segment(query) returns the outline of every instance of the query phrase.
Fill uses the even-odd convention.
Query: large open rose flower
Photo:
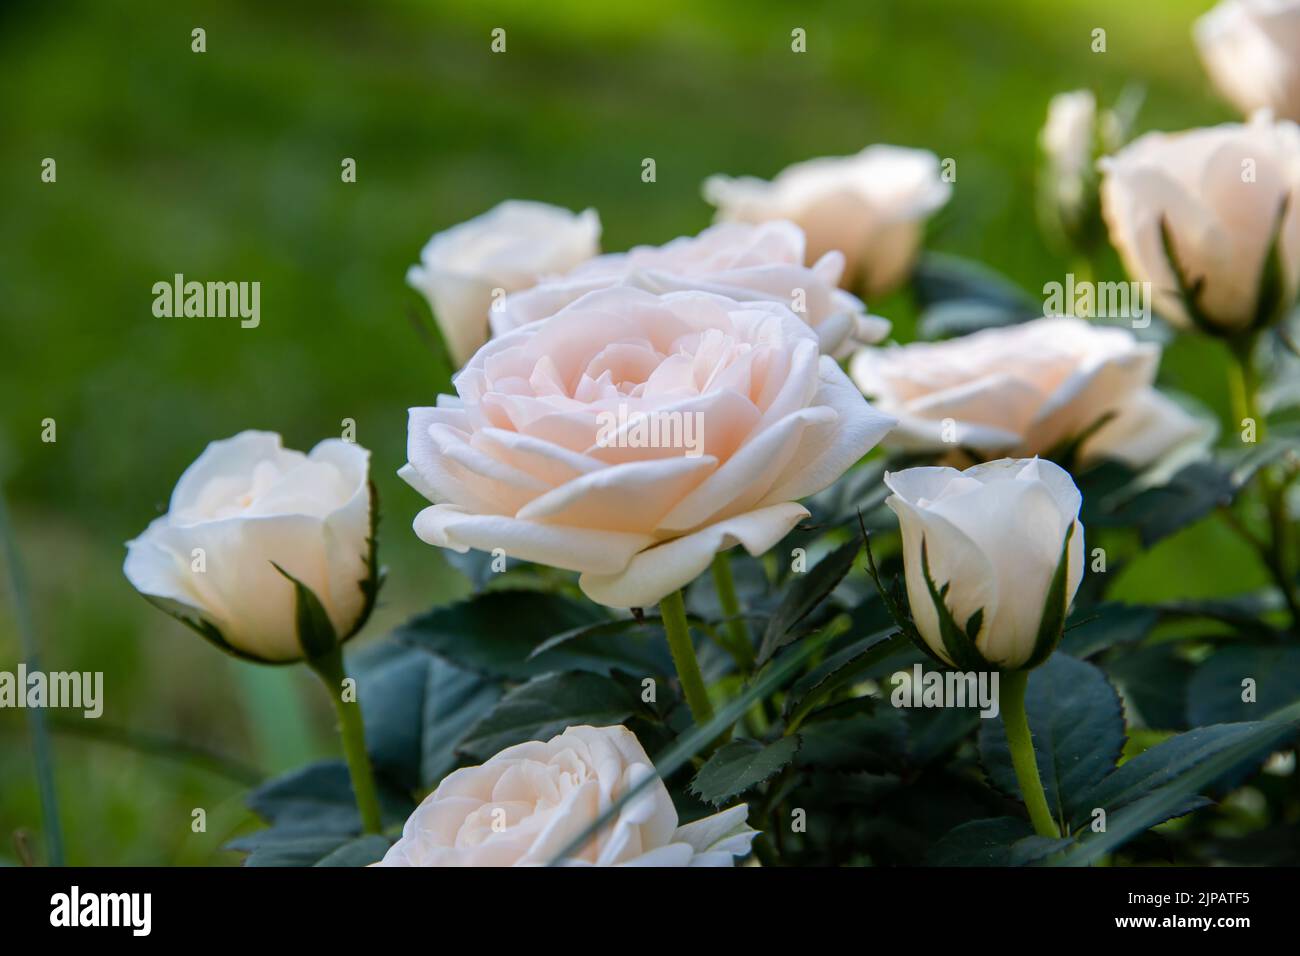
[[[1300,0],[1225,0],[1195,23],[1194,35],[1204,64],[1219,91],[1246,115],[1260,108],[1270,108],[1276,115],[1300,121]]]
[[[309,454],[283,448],[279,434],[247,430],[229,439],[212,442],[181,476],[173,492],[168,513],[154,520],[140,536],[129,542],[124,572],[135,588],[172,613],[201,626],[206,635],[242,655],[265,661],[291,661],[304,657],[295,620],[296,592],[286,573],[314,591],[340,639],[354,634],[364,621],[374,594],[371,507],[368,473],[369,451],[336,438],[320,442]]]
[[[548,864],[628,790],[655,771],[634,733],[623,727],[574,726],[545,742],[533,741],[509,747],[479,766],[459,769],[446,777],[405,822],[402,835],[378,866],[523,866]],[[746,855],[756,832],[746,824],[747,807],[742,804],[682,827],[663,781],[655,781],[635,796],[566,864],[606,866],[733,866],[735,858]]]
[[[929,151],[875,144],[852,156],[816,158],[784,168],[771,182],[752,177],[711,176],[704,185],[705,199],[717,208],[719,221],[757,222],[784,219],[797,223],[807,233],[809,261],[815,261],[834,249],[845,254],[847,267],[841,280],[846,288],[863,287],[870,297],[885,294],[906,279],[921,242],[925,220],[948,201],[952,186],[941,177],[939,159]]]
[[[589,260],[566,274],[507,297],[502,307],[491,313],[492,332],[499,335],[551,315],[588,292],[620,284],[632,285],[656,293],[689,290],[712,292],[739,301],[779,301],[791,308],[816,331],[824,353],[841,355],[860,345],[877,343],[888,335],[890,323],[869,313],[859,299],[837,287],[845,266],[843,253],[828,250],[810,267],[805,265],[805,237],[797,225],[782,221],[758,225],[721,223],[693,237],[681,237],[663,246],[638,246],[625,253],[608,254]]]
[[[740,544],[755,555],[765,552],[809,513],[795,501],[828,486],[878,442],[893,421],[873,410],[831,358],[820,354],[817,335],[788,309],[774,301],[740,302],[707,293],[681,292],[657,296],[636,288],[617,287],[590,293],[547,320],[524,326],[486,344],[454,379],[457,397],[440,396],[438,407],[411,409],[405,479],[435,504],[417,515],[414,531],[426,542],[460,551],[501,549],[510,556],[581,572],[580,587],[596,602],[615,607],[649,606],[698,576],[718,551]]]
[[[1269,323],[1294,300],[1300,277],[1300,126],[1259,115],[1248,124],[1226,124],[1173,134],[1147,133],[1102,162],[1102,210],[1113,242],[1132,278],[1152,283],[1155,308],[1174,324],[1232,335]],[[1275,240],[1280,268],[1275,276],[1266,264]],[[1167,251],[1162,235],[1162,222],[1171,244]]]
[[[488,337],[490,310],[501,302],[505,294],[530,287],[546,275],[562,272],[597,254],[601,227],[595,210],[577,213],[539,202],[513,200],[501,203],[482,215],[434,235],[422,250],[419,264],[409,267],[406,282],[426,296],[455,366],[460,367]]]
[[[1082,463],[1110,457],[1140,469],[1205,435],[1205,426],[1152,387],[1161,354],[1158,345],[1138,341],[1127,329],[1097,326],[1074,317],[1051,317],[979,332],[943,342],[911,344],[887,349],[863,349],[849,366],[855,382],[882,412],[896,416],[900,423],[885,441],[893,447],[915,452],[970,451],[982,458],[1044,454],[1066,450],[1073,442]]]

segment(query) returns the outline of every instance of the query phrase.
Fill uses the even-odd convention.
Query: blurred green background
[[[460,577],[408,530],[421,500],[393,474],[404,459],[406,407],[430,403],[448,373],[419,331],[428,309],[402,278],[428,236],[512,196],[600,210],[606,251],[698,231],[710,221],[698,187],[711,172],[769,176],[791,162],[883,142],[925,147],[959,163],[954,200],[933,227],[930,247],[983,260],[1035,291],[1068,268],[1041,240],[1032,210],[1036,136],[1052,93],[1090,85],[1107,104],[1133,79],[1148,87],[1138,128],[1177,128],[1233,118],[1209,90],[1191,42],[1190,22],[1211,4],[1189,0],[897,0],[786,4],[665,0],[633,5],[588,0],[313,2],[10,2],[0,8],[0,239],[0,467],[24,557],[45,670],[103,670],[106,710],[98,722],[50,711],[69,863],[233,863],[218,847],[251,820],[239,801],[249,780],[334,751],[329,712],[304,668],[260,669],[227,659],[139,599],[122,576],[123,543],[163,509],[176,478],[209,441],[250,427],[282,431],[289,446],[307,448],[354,417],[359,442],[371,449],[383,508],[381,553],[391,578],[362,642],[413,612],[464,590]],[[1169,540],[1127,570],[1119,591],[1151,598],[1228,593],[1262,582],[1252,562],[1216,524],[1204,524]],[[16,861],[16,830],[42,859],[39,806],[22,710],[0,710],[0,861]],[[191,278],[261,281],[261,327],[244,331],[233,319],[154,318],[151,286],[180,272]],[[1223,358],[1215,344],[1183,337],[1167,353],[1161,379],[1225,414]],[[20,652],[7,589],[0,615],[0,669],[14,671]],[[899,294],[872,305],[910,338],[912,305]],[[492,28],[507,29],[507,53],[489,52]],[[807,54],[789,51],[793,27],[807,30]],[[641,158],[656,158],[658,182],[641,182]],[[342,158],[357,160],[357,183],[340,182]],[[207,53],[190,52],[192,28],[206,29]],[[43,158],[57,160],[57,183],[40,182]],[[207,833],[191,832],[191,810],[207,810]],[[1107,30],[1107,52],[1091,52],[1091,30]],[[56,419],[57,443],[40,442],[44,418]]]

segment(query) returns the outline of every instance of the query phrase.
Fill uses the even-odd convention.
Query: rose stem
[[[338,714],[339,730],[354,792],[364,831],[368,833],[382,833],[382,826],[378,797],[371,766],[366,749],[363,720],[359,702],[343,700],[342,687],[346,676],[344,668],[341,648],[336,647],[333,651],[309,662],[324,684]]]
[[[1288,567],[1287,521],[1283,487],[1276,485],[1265,465],[1259,469],[1259,483],[1269,519],[1271,542],[1258,548],[1262,561],[1279,586],[1292,619],[1292,628],[1300,632],[1300,598],[1292,582]],[[1258,404],[1259,377],[1252,364],[1256,335],[1250,334],[1229,344],[1233,360],[1229,363],[1232,404],[1236,418],[1235,427],[1241,429],[1244,418],[1255,422],[1255,438],[1262,443],[1265,437],[1265,423]]]
[[[690,635],[681,591],[677,590],[664,597],[660,603],[660,610],[672,658],[689,708],[696,724],[703,727],[714,715]]]
[[[1000,706],[1014,770],[1032,823],[1038,835],[1058,839],[1061,834],[1047,804],[1037,765],[1025,708],[1025,695],[1028,677],[1028,671],[1014,671],[1000,674]]]
[[[747,671],[752,670],[755,660],[752,643],[747,623],[742,616],[728,554],[720,551],[715,556],[712,563],[712,572],[717,596],[726,621],[726,625],[731,638],[732,652],[740,669]]]

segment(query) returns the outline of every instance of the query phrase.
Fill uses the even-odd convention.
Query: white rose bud
[[[371,490],[368,478],[369,451],[337,438],[321,442],[308,454],[282,448],[279,434],[247,430],[229,439],[212,442],[181,476],[172,494],[168,513],[152,522],[143,534],[129,542],[124,571],[133,586],[154,603],[178,617],[223,648],[244,657],[267,662],[290,662],[316,653],[301,645],[297,620],[299,596],[294,581],[309,590],[324,611],[339,642],[358,631],[371,610],[378,581],[374,563]]]
[[[1294,302],[1300,273],[1300,126],[1259,115],[1248,124],[1227,124],[1173,134],[1148,133],[1101,162],[1103,214],[1112,240],[1133,279],[1151,283],[1156,307],[1170,322],[1227,337],[1253,332],[1275,320]]]
[[[462,768],[447,776],[406,821],[402,836],[377,866],[523,866],[549,864],[630,788],[656,771],[634,734],[623,726],[600,727],[574,726],[545,742],[535,741],[508,747],[480,766]],[[569,865],[624,866],[733,866],[736,857],[746,856],[756,832],[746,824],[747,807],[743,804],[683,826],[663,781],[655,781],[635,796],[589,841],[577,857],[561,861]]]
[[[598,254],[601,228],[598,214],[592,209],[576,214],[562,208],[531,201],[505,201],[484,214],[433,236],[421,251],[421,262],[407,270],[407,283],[426,296],[457,369],[488,339],[490,311],[506,294],[528,288],[547,275],[564,272]]]
[[[1260,108],[1269,108],[1278,116],[1300,121],[1300,0],[1226,0],[1196,21],[1194,36],[1206,69],[1222,95],[1247,115]]]
[[[719,221],[761,222],[787,218],[803,228],[807,236],[809,264],[835,249],[846,256],[846,268],[840,283],[846,288],[861,288],[871,297],[886,294],[907,278],[920,245],[925,220],[949,200],[952,185],[941,178],[939,158],[927,151],[875,144],[852,156],[814,159],[787,167],[770,182],[751,177],[711,176],[704,185],[704,198],[718,208]]]
[[[916,628],[929,649],[943,661],[964,670],[1013,670],[1040,665],[1060,641],[1065,615],[1083,577],[1084,537],[1078,518],[1082,497],[1067,472],[1046,460],[1002,459],[960,471],[944,467],[919,467],[885,475],[885,482],[893,493],[886,502],[899,518],[902,535],[907,593]]]
[[[1055,232],[1068,242],[1085,245],[1093,233],[1097,220],[1097,184],[1094,166],[1099,147],[1098,112],[1094,95],[1087,89],[1057,95],[1050,101],[1046,123],[1040,134],[1040,144],[1045,162],[1040,185],[1041,211]]]

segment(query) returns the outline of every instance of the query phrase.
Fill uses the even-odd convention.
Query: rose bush
[[[600,256],[528,290],[510,295],[491,315],[492,330],[497,336],[551,315],[588,292],[616,285],[630,285],[655,293],[691,290],[711,292],[739,301],[775,301],[790,307],[816,331],[824,353],[838,354],[859,345],[877,343],[888,335],[890,325],[885,319],[869,314],[860,300],[836,287],[844,270],[844,254],[836,250],[828,251],[809,266],[805,266],[805,237],[797,225],[778,221],[754,225],[727,222],[702,231],[698,236],[678,238],[660,247],[638,246],[626,252]]]
[[[719,551],[741,543],[751,554],[762,554],[809,513],[795,501],[826,487],[878,442],[893,421],[870,407],[831,358],[820,355],[817,334],[786,308],[772,301],[740,302],[707,293],[679,292],[657,296],[636,288],[618,287],[590,293],[549,318],[517,329],[484,345],[454,380],[457,395],[409,412],[408,461],[400,475],[434,503],[416,516],[414,530],[427,543],[462,551],[474,548],[581,572],[580,586],[595,602],[620,607],[651,605],[696,577]],[[649,421],[682,435],[694,429],[697,444],[639,442],[634,430]]]
[[[920,245],[925,221],[948,201],[952,186],[941,177],[938,157],[927,151],[875,144],[852,156],[819,158],[798,163],[782,171],[770,182],[752,177],[712,176],[704,185],[704,197],[717,208],[720,221],[757,222],[784,219],[798,224],[807,235],[809,261],[815,261],[835,249],[845,254],[847,266],[840,281],[848,288],[862,287],[870,298],[885,294],[902,282],[912,265]]]
[[[635,735],[623,726],[574,726],[546,741],[532,741],[507,748],[479,766],[461,768],[448,775],[408,818],[398,839],[379,866],[512,866],[549,864],[607,810],[615,800],[656,770]],[[746,855],[756,832],[746,824],[747,807],[743,804],[683,826],[663,781],[654,781],[624,805],[606,828],[601,829],[567,864],[605,866],[734,866],[734,858]]]

